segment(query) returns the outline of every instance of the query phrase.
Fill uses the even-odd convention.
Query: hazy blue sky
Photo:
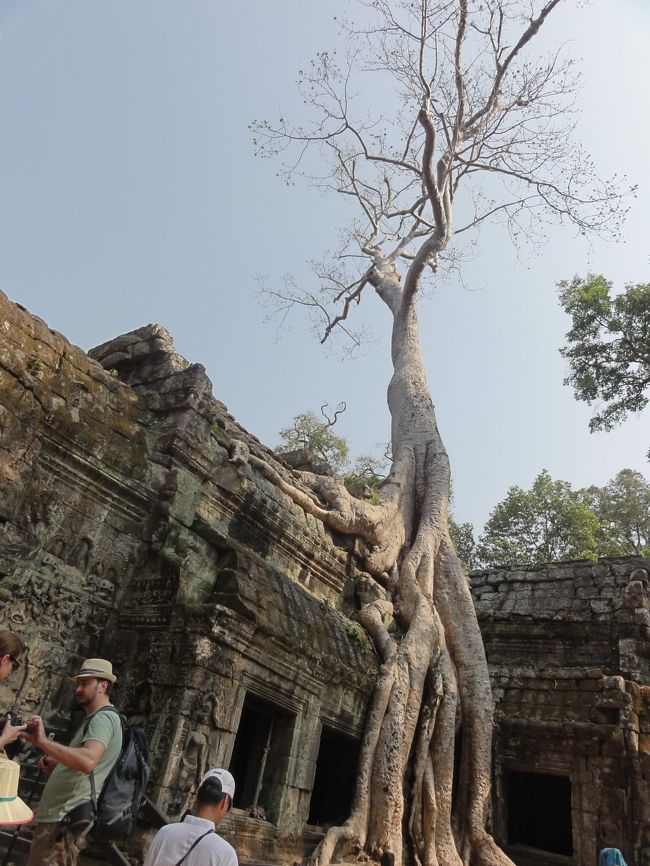
[[[342,217],[341,204],[307,188],[282,186],[271,162],[255,159],[247,126],[251,119],[302,110],[292,88],[296,73],[318,49],[334,45],[337,35],[333,18],[345,5],[337,0],[259,0],[228,4],[207,0],[0,0],[0,288],[85,349],[152,321],[169,328],[181,354],[206,366],[216,394],[249,430],[271,445],[296,412],[345,399],[349,407],[338,428],[358,454],[389,438],[385,393],[388,378],[387,319],[375,298],[364,301],[379,340],[373,352],[353,363],[327,358],[299,319],[279,343],[254,293],[257,275],[308,274],[304,261],[331,247]],[[576,485],[603,484],[625,465],[648,472],[649,416],[633,418],[615,433],[590,435],[586,425],[591,412],[561,384],[566,370],[557,350],[569,323],[557,304],[555,282],[590,269],[606,273],[621,289],[626,281],[648,281],[650,193],[649,127],[643,104],[650,90],[650,4],[643,0],[597,0],[582,9],[566,0],[544,30],[544,48],[566,40],[572,55],[583,58],[580,136],[604,174],[623,171],[640,186],[619,246],[597,243],[591,251],[569,229],[556,231],[539,257],[520,261],[501,231],[489,230],[464,276],[467,288],[443,283],[422,311],[423,341],[440,427],[452,460],[457,518],[481,524],[512,483],[528,487],[541,468]]]

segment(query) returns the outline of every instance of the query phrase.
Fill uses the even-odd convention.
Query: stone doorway
[[[249,693],[245,697],[229,767],[236,781],[236,791],[233,805],[277,824],[279,818],[282,790],[285,785],[294,726],[296,717],[274,704]]]
[[[569,857],[573,856],[572,814],[571,809],[571,782],[567,776],[546,774],[534,772],[507,770],[505,776],[508,844],[513,845],[522,845]]]
[[[358,741],[323,725],[321,735],[313,788],[311,796],[308,823],[319,826],[341,824],[349,817],[354,793],[360,745]]]

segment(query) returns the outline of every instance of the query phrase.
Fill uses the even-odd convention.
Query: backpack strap
[[[93,807],[93,819],[88,825],[81,835],[86,836],[90,831],[96,822],[98,810],[98,800],[95,782],[94,769],[89,772],[89,778],[91,790],[91,800]],[[103,711],[110,711],[117,714],[123,729],[124,725],[121,713],[112,705],[109,705],[98,708],[91,716],[87,718],[83,726],[82,737],[86,735],[93,716]]]
[[[180,866],[183,862],[200,842],[204,838],[212,833],[216,833],[216,830],[211,829],[206,832],[197,838],[192,844],[188,850],[183,856],[174,866]]]

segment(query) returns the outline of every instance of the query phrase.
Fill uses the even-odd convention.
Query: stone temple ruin
[[[120,676],[114,702],[148,731],[153,775],[150,797],[174,820],[186,808],[207,765],[229,766],[239,783],[235,804],[222,828],[245,863],[296,864],[315,846],[326,826],[346,818],[353,791],[360,739],[378,665],[373,649],[354,617],[360,603],[355,587],[358,570],[352,540],[338,536],[302,510],[248,465],[247,454],[259,454],[288,477],[293,471],[236,422],[214,395],[204,369],[178,356],[165,329],[150,325],[84,353],[0,292],[0,626],[21,633],[30,651],[23,682],[0,686],[0,709],[41,710],[51,728],[63,736],[70,726],[71,686],[66,677],[84,656],[108,656]],[[619,846],[631,866],[650,866],[650,611],[647,560],[626,558],[473,574],[471,582],[487,652],[496,705],[492,830],[517,864],[594,864],[600,847]],[[149,835],[144,827],[129,853],[136,860]]]

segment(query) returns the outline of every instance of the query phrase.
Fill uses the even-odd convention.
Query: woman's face
[[[19,656],[13,656],[9,654],[6,654],[0,657],[0,681],[6,679],[12,672],[20,667],[20,660]]]

